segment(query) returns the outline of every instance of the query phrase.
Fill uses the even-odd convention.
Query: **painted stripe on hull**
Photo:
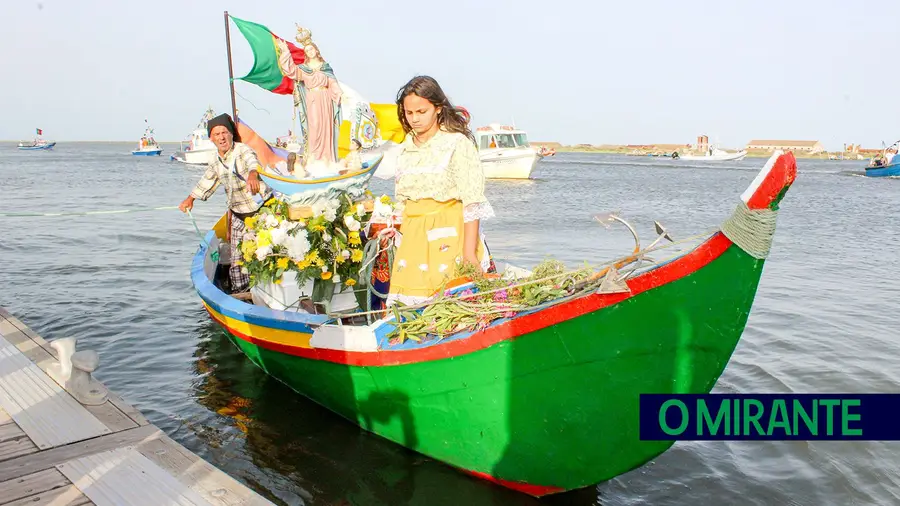
[[[561,304],[551,309],[522,316],[498,325],[490,327],[465,339],[447,342],[441,345],[418,349],[369,352],[350,352],[338,350],[317,349],[286,344],[284,340],[268,340],[265,335],[249,335],[240,329],[224,323],[236,336],[273,351],[308,358],[358,366],[381,366],[398,365],[442,359],[466,354],[555,324],[588,313],[619,303],[638,294],[689,275],[717,258],[733,244],[722,233],[718,233],[683,257],[628,281],[632,293],[593,295]],[[242,321],[251,321],[248,317]],[[239,302],[229,296],[232,301]]]

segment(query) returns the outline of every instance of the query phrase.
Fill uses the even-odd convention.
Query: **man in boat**
[[[231,264],[229,272],[232,293],[246,292],[249,288],[249,275],[242,271],[240,263],[241,255],[238,245],[245,229],[244,220],[256,214],[271,192],[259,179],[258,174],[261,165],[255,152],[248,146],[240,142],[240,137],[229,114],[222,114],[208,121],[207,126],[209,138],[217,146],[217,156],[209,162],[207,169],[188,197],[178,207],[184,212],[191,210],[195,199],[206,200],[213,195],[220,185],[224,186],[228,202],[229,236],[231,255]]]

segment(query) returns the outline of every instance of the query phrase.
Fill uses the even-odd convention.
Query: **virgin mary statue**
[[[304,156],[306,163],[316,160],[331,162],[337,162],[338,142],[341,119],[341,103],[342,90],[331,67],[322,57],[316,45],[312,40],[310,31],[298,26],[297,40],[305,54],[305,62],[299,65],[294,63],[286,43],[278,39],[279,51],[279,65],[284,74],[295,81],[294,94],[294,105],[299,111],[299,119],[304,138]]]

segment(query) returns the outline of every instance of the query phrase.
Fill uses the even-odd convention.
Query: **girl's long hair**
[[[415,76],[399,90],[396,101],[398,108],[399,120],[405,133],[409,134],[412,130],[406,118],[403,102],[407,96],[414,95],[424,98],[437,108],[441,108],[437,120],[441,128],[449,132],[461,133],[474,142],[475,138],[468,125],[468,116],[464,109],[454,107],[436,80],[429,76]]]

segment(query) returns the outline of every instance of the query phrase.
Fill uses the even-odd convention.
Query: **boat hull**
[[[677,159],[688,161],[741,161],[746,157],[747,153],[745,150],[737,153],[731,153],[723,155],[702,156],[688,155],[680,155]]]
[[[900,163],[892,164],[884,167],[876,168],[865,168],[865,176],[870,177],[900,177]]]
[[[541,157],[531,149],[518,149],[516,150],[501,150],[493,152],[481,152],[480,157],[485,177],[491,179],[529,179],[533,171]]]
[[[214,158],[216,151],[214,150],[198,150],[196,151],[180,151],[172,155],[172,160],[191,165],[207,165]]]
[[[280,331],[247,322],[240,310],[200,294],[211,317],[225,329],[234,343],[258,366],[299,393],[337,413],[366,430],[475,475],[536,496],[590,486],[639,467],[671,447],[671,442],[639,441],[639,393],[709,393],[727,363],[743,331],[764,263],[754,259],[718,233],[694,252],[639,282],[659,285],[612,305],[601,294],[568,304],[551,317],[516,319],[499,332],[518,336],[463,355],[405,364],[338,363],[328,359],[328,351],[309,348],[310,333]],[[330,352],[346,356],[353,352]]]
[[[56,144],[56,142],[52,142],[44,145],[36,146],[18,146],[17,148],[20,150],[49,150],[53,148]]]
[[[152,150],[135,150],[131,153],[135,156],[158,156],[162,154],[162,149],[156,149]]]

